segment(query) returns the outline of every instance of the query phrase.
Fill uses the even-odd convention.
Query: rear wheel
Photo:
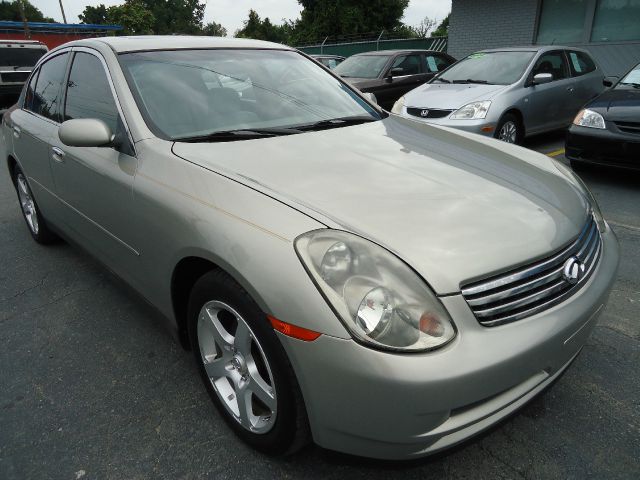
[[[15,186],[23,215],[30,232],[35,241],[42,244],[50,244],[58,239],[57,235],[49,229],[38,207],[29,185],[26,177],[20,168],[16,166],[13,173],[14,186]]]
[[[226,421],[239,437],[255,448],[266,453],[278,455],[292,453],[308,443],[309,431],[304,404],[297,383],[285,352],[265,315],[242,287],[222,271],[215,270],[206,274],[196,282],[191,294],[189,304],[189,334],[192,347],[204,382],[213,402]]]
[[[495,131],[495,138],[508,143],[515,144],[519,144],[522,142],[523,134],[523,128],[518,118],[514,114],[508,113],[501,118]]]

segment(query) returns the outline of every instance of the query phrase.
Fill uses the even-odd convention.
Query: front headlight
[[[450,119],[467,120],[481,119],[485,119],[492,101],[485,101],[473,102],[464,106],[457,110],[451,115]]]
[[[368,345],[383,349],[408,352],[431,350],[443,346],[455,337],[456,331],[448,314],[436,296],[419,276],[398,258],[380,246],[350,233],[326,229],[310,232],[296,238],[295,247],[302,262],[321,292],[355,339]]]
[[[554,159],[553,161],[557,169],[567,177],[572,183],[578,187],[587,198],[590,204],[599,230],[603,233],[606,229],[606,223],[599,206],[595,198],[582,179],[572,170],[560,162]]]
[[[391,110],[391,113],[395,114],[400,115],[403,113],[403,108],[405,105],[405,97],[403,96],[396,101]]]
[[[582,109],[576,116],[573,121],[573,125],[580,126],[591,128],[602,129],[606,129],[605,121],[602,115],[592,110],[586,109]]]

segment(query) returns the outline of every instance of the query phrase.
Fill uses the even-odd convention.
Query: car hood
[[[406,94],[405,95],[405,105],[409,107],[455,110],[473,101],[489,100],[509,86],[502,85],[462,84],[448,84],[438,82],[422,85]]]
[[[234,179],[307,213],[328,226],[353,232],[382,245],[400,257],[422,275],[439,294],[458,292],[461,283],[481,278],[546,256],[564,246],[577,236],[586,219],[588,204],[578,188],[564,177],[548,157],[490,139],[392,116],[380,122],[287,136],[223,143],[174,143],[173,150],[176,155]]]
[[[600,113],[608,120],[613,121],[624,121],[637,122],[640,117],[640,89],[628,88],[617,88],[606,91],[591,102],[587,107]]]

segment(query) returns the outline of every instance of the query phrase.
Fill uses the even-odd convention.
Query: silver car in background
[[[290,48],[266,42],[211,37],[150,37],[85,39],[54,49],[39,62],[18,103],[2,117],[2,148],[29,232],[38,243],[49,243],[59,235],[83,246],[157,308],[186,347],[190,347],[212,401],[234,432],[255,448],[275,455],[294,451],[312,438],[320,446],[363,456],[396,459],[420,457],[457,444],[505,418],[555,381],[577,356],[594,327],[615,278],[619,255],[617,241],[588,190],[572,172],[548,157],[504,143],[387,114],[323,66]]]
[[[588,52],[579,48],[556,46],[529,47],[482,50],[461,60],[426,84],[406,93],[392,108],[393,113],[426,122],[460,129],[487,136],[491,136],[510,143],[519,143],[527,136],[567,127],[584,104],[602,92],[604,75]]]

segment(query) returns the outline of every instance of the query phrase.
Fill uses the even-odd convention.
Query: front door
[[[390,109],[397,100],[403,95],[421,84],[426,82],[428,78],[428,73],[423,71],[423,61],[420,54],[409,54],[396,57],[385,74],[385,80],[386,84],[383,84],[380,91],[375,93],[379,104],[385,108]],[[398,69],[396,74],[391,73],[393,69]]]
[[[64,99],[63,120],[89,118],[103,120],[116,136],[115,146],[99,147],[72,147],[62,144],[57,134],[51,144],[51,166],[58,194],[66,208],[65,217],[68,227],[94,254],[127,280],[131,280],[130,273],[137,263],[138,249],[134,244],[131,223],[133,208],[133,184],[137,163],[132,144],[124,124],[124,119],[118,108],[103,59],[88,49],[74,49]]]

